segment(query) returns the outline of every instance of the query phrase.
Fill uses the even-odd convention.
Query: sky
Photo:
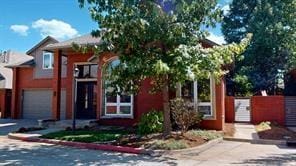
[[[82,35],[90,33],[92,29],[94,29],[98,27],[96,23],[91,20],[88,10],[86,8],[80,9],[77,0],[6,0],[1,2],[0,15],[0,51],[13,50],[21,52],[25,52],[27,51],[39,42],[45,37],[49,35],[60,41],[62,41]],[[217,27],[210,29],[210,37],[208,38],[219,43],[225,42],[221,33],[221,25],[217,23]],[[219,0],[219,4],[227,13],[228,5],[231,0]]]

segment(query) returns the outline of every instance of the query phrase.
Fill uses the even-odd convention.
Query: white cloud
[[[206,38],[218,44],[225,44],[226,42],[223,36],[221,35],[216,35],[210,32],[210,35]]]
[[[228,14],[230,10],[230,6],[228,5],[226,5],[222,7],[223,15],[227,15]]]
[[[27,36],[28,34],[29,27],[25,25],[11,25],[10,28],[12,31],[22,36]]]
[[[75,37],[79,35],[77,30],[67,23],[59,20],[54,19],[50,20],[40,19],[32,23],[32,28],[39,30],[42,37],[51,36],[58,39],[63,40]]]

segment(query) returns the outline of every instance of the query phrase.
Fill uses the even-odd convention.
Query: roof
[[[13,72],[11,68],[7,68],[7,66],[10,66],[16,63],[19,64],[26,63],[34,59],[33,58],[33,57],[25,54],[8,50],[10,51],[5,52],[2,54],[0,54],[0,89],[12,89],[12,86]]]
[[[44,49],[45,50],[50,51],[54,51],[56,49],[65,49],[72,48],[73,43],[77,44],[81,46],[92,45],[97,45],[102,43],[102,42],[101,38],[95,37],[94,37],[90,34],[86,34],[88,35],[85,35],[71,39],[61,42],[47,45]],[[221,45],[209,39],[206,38],[202,40],[203,42],[212,46],[219,45]]]
[[[101,38],[94,37],[89,34],[85,35],[68,40],[66,40],[66,41],[53,44],[50,44],[45,47],[44,50],[53,51],[55,49],[59,49],[72,48],[72,44],[74,43],[82,46],[89,45],[96,45],[101,43]]]
[[[206,38],[201,41],[206,42],[204,43],[208,44],[212,46],[218,46],[221,45],[216,42],[214,42],[214,41],[207,38]]]
[[[60,42],[54,38],[50,36],[48,36],[45,38],[37,44],[32,48],[25,53],[29,55],[30,54],[42,45],[49,40],[51,40],[57,43]]]

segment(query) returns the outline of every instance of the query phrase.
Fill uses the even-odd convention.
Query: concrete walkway
[[[255,130],[255,126],[253,124],[241,123],[235,123],[234,125],[235,129],[235,133],[233,137],[228,139],[229,140],[240,141],[247,142],[251,142],[255,140],[259,140],[259,137],[256,131]]]
[[[234,135],[235,138],[244,139],[255,140],[259,139],[259,137],[255,129],[255,126],[252,124],[236,123],[234,126],[236,131]]]

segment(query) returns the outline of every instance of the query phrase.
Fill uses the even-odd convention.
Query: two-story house
[[[12,117],[17,118],[40,119],[53,119],[57,120],[64,119],[71,119],[76,107],[77,119],[97,119],[100,124],[107,125],[121,125],[130,126],[136,124],[139,120],[142,114],[153,109],[162,110],[162,93],[150,94],[151,80],[144,80],[141,88],[138,94],[132,95],[110,96],[107,92],[111,89],[105,88],[105,83],[104,76],[110,67],[119,63],[118,55],[107,52],[99,56],[94,56],[94,52],[89,52],[84,54],[77,52],[72,49],[72,44],[75,43],[79,45],[96,45],[101,43],[100,38],[95,38],[90,35],[85,35],[62,42],[59,42],[51,37],[47,37],[26,53],[34,59],[23,64],[9,65],[13,70],[12,103]],[[213,78],[186,83],[176,91],[176,95],[184,97],[191,100],[205,115],[202,126],[206,128],[221,130],[224,125],[224,107],[225,89],[223,79],[217,83]],[[205,39],[201,44],[205,47],[212,47],[215,43]],[[75,94],[77,97],[77,102],[75,102]],[[72,74],[76,74],[76,79]]]

